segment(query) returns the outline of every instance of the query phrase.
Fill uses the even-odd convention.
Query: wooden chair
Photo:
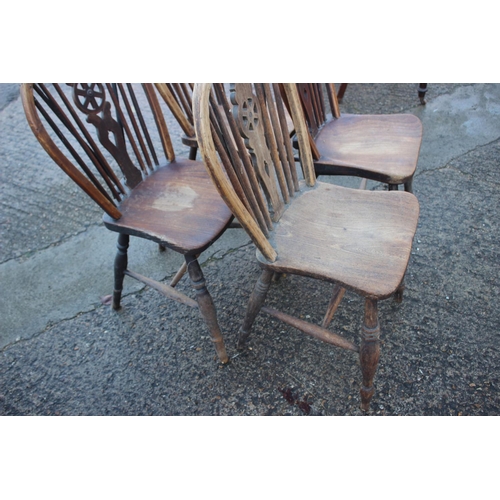
[[[64,172],[104,210],[103,222],[107,228],[118,233],[118,251],[115,261],[115,283],[111,308],[119,310],[125,274],[159,291],[168,298],[192,307],[198,307],[207,325],[221,363],[227,362],[228,358],[216,316],[216,311],[197,258],[207,248],[220,237],[233,219],[231,212],[222,200],[210,180],[203,163],[183,158],[176,158],[157,91],[152,84],[85,84],[22,84],[21,93],[25,112],[31,129],[45,150]],[[174,278],[170,286],[150,279],[128,269],[127,254],[130,235],[152,240],[183,255],[196,295],[196,301],[174,289],[178,277]]]
[[[302,83],[297,85],[310,134],[310,141],[316,175],[341,175],[356,176],[389,184],[389,190],[397,190],[399,185],[403,185],[406,191],[412,192],[412,182],[417,164],[422,137],[422,124],[417,116],[410,114],[365,115],[341,114],[333,84],[325,84],[326,96],[322,84]]]
[[[403,191],[386,192],[351,189],[317,181],[308,142],[308,134],[295,84],[283,85],[293,120],[300,151],[301,164],[305,181],[298,181],[283,103],[278,84],[231,84],[230,103],[226,98],[221,84],[205,84],[196,84],[194,92],[195,128],[202,157],[220,194],[257,246],[257,259],[263,271],[251,295],[244,321],[239,334],[238,348],[243,349],[257,314],[262,311],[323,341],[359,353],[362,374],[361,407],[367,412],[374,391],[373,381],[379,358],[379,325],[377,315],[377,302],[394,294],[400,286],[408,264],[419,213],[419,205],[414,195]],[[290,273],[335,283],[365,297],[364,319],[359,346],[321,326],[315,325],[263,305],[274,273]],[[223,105],[225,116],[214,106],[215,94]],[[339,301],[334,294],[327,315],[332,313]]]

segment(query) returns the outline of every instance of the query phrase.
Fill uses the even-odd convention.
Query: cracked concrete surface
[[[197,313],[178,306],[132,280],[125,280],[124,310],[117,315],[101,304],[100,297],[111,292],[116,236],[100,225],[100,211],[73,185],[43,151],[28,128],[20,102],[10,87],[0,109],[0,201],[2,205],[0,257],[0,414],[31,415],[264,415],[302,415],[305,401],[314,415],[359,415],[359,365],[356,356],[321,343],[264,315],[258,316],[247,352],[238,355],[234,346],[249,293],[259,273],[249,239],[242,230],[230,230],[201,258],[232,362],[223,369],[217,365],[210,340]],[[422,120],[425,134],[413,187],[422,209],[408,273],[404,301],[400,306],[390,300],[380,303],[382,349],[372,413],[390,415],[492,415],[500,413],[498,331],[498,274],[500,151],[500,84],[429,84],[426,106],[419,106],[414,84],[350,84],[340,109],[346,113],[413,112]],[[270,288],[269,305],[319,323],[328,302],[331,287],[298,277],[289,277]],[[159,253],[156,244],[132,238],[129,261],[133,270],[160,280],[173,276],[183,259],[173,252]],[[356,295],[347,293],[331,328],[357,343],[363,305]],[[327,181],[357,187],[359,179],[322,178]],[[180,143],[180,132],[173,133],[177,155],[187,154]],[[380,183],[368,182],[368,189],[385,189]],[[185,279],[179,285],[185,293],[192,294]]]

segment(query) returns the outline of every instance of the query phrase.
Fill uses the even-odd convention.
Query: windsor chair
[[[24,109],[31,129],[45,150],[60,168],[104,210],[103,222],[108,229],[118,233],[118,251],[115,259],[112,309],[120,309],[124,277],[129,276],[157,290],[167,297],[185,305],[198,308],[208,328],[218,356],[222,363],[229,361],[217,320],[215,308],[198,261],[198,256],[223,234],[233,218],[231,213],[216,191],[202,162],[181,158],[176,158],[157,90],[153,84],[91,84],[22,84],[21,91]],[[196,301],[178,291],[174,287],[152,280],[129,269],[127,253],[130,235],[154,241],[183,255],[196,296]]]
[[[402,282],[409,259],[419,213],[419,205],[414,195],[405,191],[382,192],[351,189],[317,181],[308,141],[308,135],[296,86],[285,83],[281,88],[286,96],[295,128],[304,180],[298,181],[280,86],[275,84],[231,84],[229,102],[221,84],[196,84],[194,91],[193,107],[199,148],[206,166],[220,194],[257,247],[257,261],[263,269],[251,295],[243,323],[239,333],[238,348],[243,350],[256,316],[261,311],[327,343],[358,353],[362,371],[361,408],[367,412],[374,392],[373,382],[379,358],[379,327],[377,309],[378,301],[393,295]],[[359,347],[347,339],[329,330],[263,305],[275,273],[296,274],[334,283],[356,292],[365,298],[364,319]],[[222,107],[213,106],[216,97]],[[220,128],[216,133],[214,123]]]
[[[410,114],[365,115],[341,114],[335,89],[333,84],[325,84],[326,95],[322,84],[312,83],[301,83],[297,85],[310,135],[310,142],[316,175],[344,175],[355,176],[373,180],[388,184],[389,190],[397,190],[399,185],[403,185],[406,191],[412,192],[412,183],[417,164],[422,137],[422,124],[417,116]]]

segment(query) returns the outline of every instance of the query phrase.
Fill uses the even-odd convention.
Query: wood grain
[[[327,175],[329,166],[348,167],[350,171],[360,176],[369,174],[372,179],[394,184],[403,184],[413,177],[417,164],[422,136],[422,124],[416,116],[410,114],[388,115],[353,115],[343,114],[340,118],[326,123],[315,138],[315,142],[321,157],[315,163],[319,175]]]
[[[232,214],[217,192],[210,180],[203,163],[179,158],[177,161],[160,167],[137,187],[119,206],[122,216],[117,220],[105,216],[103,220],[108,229],[150,239],[182,253],[200,253],[220,236],[232,219]]]
[[[309,276],[333,282],[366,296],[385,298],[392,295],[402,281],[408,263],[419,214],[418,202],[412,194],[401,191],[388,192],[362,191],[318,182],[316,188],[300,193],[286,211],[270,236],[270,241],[278,256],[271,267],[274,271]],[[266,263],[266,259],[259,255],[260,263]]]

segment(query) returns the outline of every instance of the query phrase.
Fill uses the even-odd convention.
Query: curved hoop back
[[[24,108],[30,127],[41,144],[54,161],[109,215],[115,219],[121,217],[117,205],[129,192],[158,167],[167,161],[175,161],[175,156],[162,108],[154,86],[150,84],[138,84],[83,83],[79,84],[22,84],[21,91]]]

